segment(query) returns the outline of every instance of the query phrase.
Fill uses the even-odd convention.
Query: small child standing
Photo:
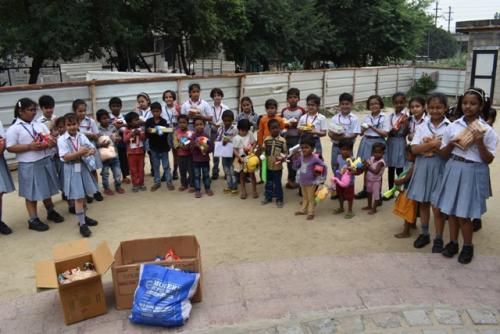
[[[225,110],[222,114],[222,125],[218,129],[215,139],[216,142],[222,142],[222,145],[233,144],[234,137],[238,134],[238,130],[234,124],[234,113],[230,110]],[[222,157],[222,164],[226,178],[227,184],[227,188],[224,189],[224,193],[238,194],[238,183],[234,172],[233,163],[233,157]]]
[[[76,215],[78,217],[80,233],[83,237],[88,237],[92,234],[88,226],[96,226],[98,222],[86,216],[86,208],[85,197],[94,194],[97,190],[95,183],[88,166],[83,157],[93,158],[95,148],[86,136],[79,132],[79,123],[75,114],[69,113],[64,116],[66,132],[60,136],[57,141],[60,158],[63,163],[64,175],[64,181],[63,190],[69,201],[74,199]]]
[[[352,210],[354,195],[355,176],[358,170],[350,166],[347,161],[348,159],[355,160],[352,156],[353,142],[351,139],[341,139],[339,143],[340,153],[336,158],[338,169],[335,174],[343,175],[344,173],[348,173],[349,179],[347,186],[342,186],[339,182],[335,182],[336,191],[339,201],[339,208],[333,211],[334,214],[341,214],[345,212],[344,205],[344,201],[348,201],[348,210],[343,217],[346,219],[351,219],[355,216]]]
[[[408,145],[406,151],[406,165],[402,173],[394,180],[394,184],[398,187],[401,187],[398,197],[396,199],[393,213],[404,220],[403,228],[403,232],[393,235],[397,238],[410,238],[410,229],[415,223],[417,211],[417,202],[407,198],[406,192],[413,175],[414,162],[416,157],[411,150],[411,145]]]
[[[144,147],[145,133],[141,126],[142,121],[136,112],[129,112],[125,117],[128,127],[124,132],[124,140],[127,145],[127,152],[130,171],[132,178],[133,192],[144,191],[147,189],[144,185],[144,163],[145,151]]]
[[[267,180],[265,186],[265,197],[260,204],[265,205],[272,202],[274,196],[276,199],[276,204],[278,208],[283,208],[284,204],[282,182],[281,184],[283,163],[285,161],[287,152],[287,147],[285,139],[280,136],[281,128],[279,119],[270,119],[266,124],[267,124],[270,135],[264,139],[263,144],[264,153],[267,161]]]
[[[193,164],[194,183],[195,193],[195,198],[201,198],[201,181],[203,181],[206,194],[213,197],[214,193],[210,188],[211,184],[210,173],[210,154],[213,150],[213,145],[209,140],[205,132],[205,126],[206,124],[204,119],[200,117],[195,117],[194,122],[194,127],[195,131],[192,138],[192,142],[190,145]]]
[[[210,95],[213,101],[210,105],[213,111],[213,117],[210,123],[210,140],[216,141],[218,135],[218,131],[223,124],[223,112],[229,109],[222,101],[224,94],[221,89],[216,87],[211,90]],[[219,177],[219,168],[220,158],[213,156],[212,176],[212,180],[217,180]]]
[[[149,119],[147,119],[145,125],[146,137],[149,143],[149,148],[152,160],[153,166],[152,165],[154,180],[154,185],[149,189],[153,192],[160,188],[161,184],[160,168],[160,164],[162,164],[165,178],[168,190],[174,190],[175,188],[172,182],[172,176],[169,163],[168,154],[170,148],[167,133],[163,131],[169,128],[167,121],[161,117],[162,109],[161,104],[157,102],[151,103],[151,110],[153,117]]]
[[[122,137],[124,131],[127,126],[124,116],[121,111],[122,109],[122,100],[117,97],[112,97],[109,101],[108,105],[111,112],[109,113],[110,121],[119,132]],[[122,182],[126,184],[130,184],[131,182],[129,178],[130,173],[128,164],[127,153],[127,146],[123,140],[116,143],[116,148],[118,152],[118,156],[120,163],[120,167],[122,175]]]
[[[254,151],[256,144],[256,139],[252,132],[250,132],[251,124],[248,119],[241,119],[237,125],[238,132],[233,141],[233,147],[235,159],[234,170],[236,174],[239,174],[239,181],[241,190],[240,195],[241,199],[247,199],[247,193],[245,184],[247,175],[250,175],[252,186],[252,190],[253,198],[258,198],[258,195],[256,187],[256,183],[255,170],[252,170],[248,165],[248,158]]]
[[[109,170],[111,169],[113,175],[115,190],[117,193],[122,194],[126,191],[121,187],[122,177],[120,166],[120,161],[118,156],[107,159],[101,156],[102,166],[101,175],[104,193],[109,196],[115,194],[110,188],[109,181]],[[100,148],[107,148],[111,146],[113,149],[116,143],[121,141],[117,128],[112,124],[110,124],[110,118],[108,112],[103,109],[99,109],[96,114],[96,118],[99,123],[99,135],[108,137],[110,141],[96,145]]]
[[[250,122],[251,126],[251,131],[256,131],[258,128],[259,119],[259,115],[255,113],[253,106],[253,103],[250,97],[246,96],[241,98],[240,103],[241,110],[239,114],[237,116],[236,121],[238,122],[243,119],[247,119]]]
[[[277,115],[278,102],[273,99],[267,99],[265,105],[266,115],[262,116],[259,121],[258,126],[258,145],[263,145],[264,140],[270,135],[270,129],[268,124],[271,120],[275,119],[278,123],[280,131],[284,129],[285,122],[282,117]]]
[[[183,191],[189,188],[189,192],[194,192],[193,174],[192,165],[192,159],[190,147],[193,133],[188,128],[188,116],[182,114],[178,116],[177,123],[178,121],[178,127],[175,131],[174,136],[174,149],[175,147],[179,166],[179,170],[181,185],[178,189],[179,191]]]
[[[297,170],[302,194],[302,209],[296,212],[295,215],[307,215],[307,220],[311,220],[314,219],[315,213],[315,193],[319,183],[317,181],[318,175],[316,175],[316,169],[318,165],[322,170],[322,175],[321,173],[320,178],[323,183],[327,173],[327,168],[323,161],[318,156],[313,154],[315,146],[315,139],[311,136],[306,135],[302,139],[300,145],[302,153],[299,159],[294,159],[293,167]]]
[[[298,129],[298,122],[301,117],[306,112],[304,108],[298,105],[300,98],[300,90],[296,88],[290,88],[287,93],[287,99],[288,107],[284,108],[281,113],[281,117],[285,119],[286,122],[285,129],[283,136],[286,140],[288,148],[291,148],[299,144],[300,140],[300,135]],[[291,189],[299,188],[296,182],[296,171],[293,167],[292,161],[287,163],[288,174],[286,188]]]
[[[383,159],[385,149],[385,145],[378,142],[374,142],[372,148],[372,155],[367,162],[365,177],[365,182],[367,194],[368,204],[366,207],[362,208],[362,210],[368,210],[368,214],[372,215],[377,212],[377,203],[380,199],[380,195],[382,182],[382,176],[386,165]]]

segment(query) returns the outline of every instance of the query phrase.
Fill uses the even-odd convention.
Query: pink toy
[[[332,186],[335,185],[337,185],[341,187],[341,188],[345,188],[349,186],[351,176],[347,170],[342,173],[340,178],[339,178],[335,176],[332,177]]]

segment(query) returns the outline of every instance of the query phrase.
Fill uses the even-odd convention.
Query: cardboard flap
[[[40,261],[35,263],[36,284],[37,288],[57,288],[58,286],[57,276],[55,267],[54,262],[50,261]]]
[[[89,244],[87,239],[81,239],[63,243],[57,244],[53,247],[53,255],[55,262],[63,259],[69,258],[88,253],[90,252]]]
[[[114,258],[111,252],[107,243],[107,242],[103,241],[92,253],[94,261],[94,264],[98,273],[102,274],[101,275],[105,273],[113,263],[114,262]]]

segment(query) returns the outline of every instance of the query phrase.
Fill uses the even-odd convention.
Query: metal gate
[[[488,97],[493,98],[494,94],[495,78],[496,70],[497,66],[498,50],[473,50],[473,57],[471,77],[471,87],[475,87],[483,89],[488,96]]]

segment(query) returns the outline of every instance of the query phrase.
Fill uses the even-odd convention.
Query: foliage
[[[426,34],[426,38],[422,42],[417,52],[421,55],[427,55],[429,50],[429,58],[433,60],[449,58],[454,57],[458,49],[458,42],[453,38],[452,34],[440,28],[430,25],[432,26],[427,27]]]
[[[437,86],[437,84],[435,80],[429,75],[425,73],[423,73],[421,77],[417,80],[412,88],[417,94],[418,95],[423,95],[423,96],[427,95],[429,91],[434,90]]]

